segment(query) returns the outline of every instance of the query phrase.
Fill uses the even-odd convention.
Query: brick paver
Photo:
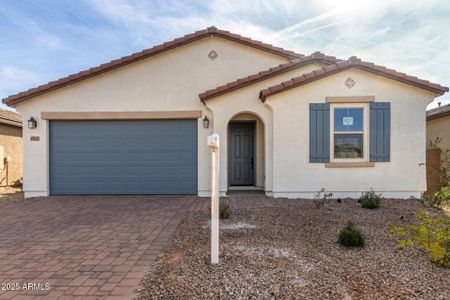
[[[164,247],[175,229],[188,211],[208,210],[209,199],[192,196],[52,196],[25,200],[8,201],[8,197],[0,198],[0,284],[19,283],[22,289],[24,283],[50,283],[50,290],[2,291],[0,286],[0,299],[68,299],[72,298],[87,299],[122,299],[131,298],[141,279],[149,270],[156,257]],[[252,208],[272,206],[273,202],[267,197],[234,197],[223,199],[230,202],[233,208]]]
[[[9,202],[6,198],[0,198],[0,283],[19,283],[21,287],[25,283],[50,283],[50,291],[0,291],[0,299],[29,299],[35,296],[42,299],[64,299],[76,297],[87,300],[91,297],[104,298],[111,296],[131,297],[134,290],[189,209],[197,202],[205,202],[194,196],[54,196]]]

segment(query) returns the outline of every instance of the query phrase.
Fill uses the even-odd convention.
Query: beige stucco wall
[[[302,197],[309,198],[322,188],[333,193],[335,197],[359,197],[361,193],[371,188],[387,197],[408,198],[412,196],[417,198],[426,187],[425,152],[426,145],[425,114],[426,107],[436,95],[389,79],[359,70],[353,69],[327,77],[323,79],[268,98],[267,103],[273,110],[273,193],[275,197]],[[309,103],[324,103],[327,96],[364,96],[366,95],[375,96],[375,101],[391,102],[391,162],[376,162],[373,168],[326,168],[322,163],[309,163]],[[348,77],[354,78],[356,85],[350,90],[343,84]]]
[[[219,133],[221,140],[220,171],[220,194],[225,194],[228,188],[228,168],[227,164],[228,148],[228,123],[234,118],[257,119],[257,185],[264,188],[266,194],[278,197],[312,197],[315,192],[324,188],[338,196],[358,197],[361,192],[372,188],[386,196],[406,198],[419,195],[426,188],[425,169],[421,164],[425,162],[425,107],[435,98],[434,94],[394,81],[362,71],[349,70],[271,97],[264,104],[258,97],[260,90],[318,68],[318,64],[311,64],[266,80],[201,103],[197,94],[206,90],[285,62],[284,58],[219,38],[209,37],[162,54],[43,95],[17,105],[17,110],[23,115],[24,121],[33,116],[38,122],[38,126],[34,131],[24,127],[24,188],[26,197],[48,195],[49,187],[48,172],[48,122],[40,118],[41,112],[60,111],[72,112],[107,111],[113,112],[136,111],[176,111],[199,110],[211,120],[209,129],[203,129],[201,117],[198,122],[198,195],[209,196],[210,168],[210,154],[206,144],[206,137],[213,132]],[[362,96],[373,95],[377,101],[390,101],[392,106],[391,162],[378,163],[372,168],[326,169],[324,164],[309,164],[309,103],[324,102],[326,96]],[[352,77],[357,83],[351,90],[343,84],[348,77]],[[212,61],[207,56],[212,49],[220,56]],[[41,141],[30,141],[30,136],[39,136]]]
[[[9,157],[12,159],[8,164],[8,180],[6,177],[6,170],[0,171],[0,186],[13,185],[22,178],[23,171],[23,152],[22,129],[21,127],[14,126],[0,123],[0,151],[3,155],[0,158],[0,167],[3,168],[5,167],[4,162],[4,157]]]
[[[26,120],[33,116],[38,122],[38,128],[31,130],[24,128],[24,189],[26,197],[49,195],[48,168],[48,122],[40,118],[40,112],[47,111],[144,111],[200,110],[214,122],[212,114],[199,100],[198,94],[204,91],[245,76],[255,73],[286,61],[287,59],[217,37],[209,37],[156,56],[104,74],[43,95],[17,105],[16,108]],[[210,155],[206,143],[206,137],[213,132],[214,125],[204,130],[201,117],[198,121],[198,187],[199,195],[208,195],[210,175],[209,165]],[[208,53],[213,49],[219,54],[215,60],[209,60]],[[30,141],[30,136],[39,136],[41,141]]]
[[[255,115],[262,122],[264,131],[264,167],[263,169],[265,173],[263,187],[268,195],[272,195],[273,165],[272,161],[273,155],[273,135],[272,130],[273,126],[272,122],[273,118],[271,107],[263,103],[259,98],[259,94],[260,90],[289,79],[293,77],[301,75],[321,67],[323,65],[317,64],[310,64],[296,69],[251,85],[212,99],[206,101],[206,105],[211,111],[214,117],[213,128],[221,137],[220,176],[220,182],[219,187],[221,195],[224,195],[228,189],[228,166],[227,162],[228,152],[228,140],[224,138],[228,136],[228,124],[236,115],[244,113]]]
[[[438,147],[444,150],[446,149],[450,149],[450,116],[444,117],[428,121],[427,122],[427,142],[430,141],[434,142],[438,138],[442,138],[441,142],[439,143]]]

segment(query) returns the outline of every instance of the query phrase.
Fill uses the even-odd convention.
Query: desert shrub
[[[364,247],[365,243],[365,238],[363,234],[355,226],[352,222],[348,221],[347,225],[339,232],[338,237],[338,243],[346,247]]]
[[[231,213],[230,209],[230,205],[226,203],[222,202],[221,204],[220,202],[219,213],[219,218],[222,219],[227,219],[229,218]]]
[[[450,149],[444,149],[439,146],[443,138],[438,137],[433,141],[429,141],[428,147],[431,148],[440,150],[441,154],[441,162],[439,168],[433,168],[432,171],[436,173],[439,177],[439,189],[431,189],[429,186],[428,191],[421,194],[421,201],[425,206],[436,207],[441,207],[445,206],[450,205]]]
[[[450,162],[450,149],[445,149],[440,146],[440,144],[444,138],[440,137],[437,137],[434,141],[430,140],[428,142],[428,148],[435,149],[437,149],[441,151],[441,161],[442,165],[448,169],[450,166],[448,163]],[[450,174],[446,173],[447,177],[445,178],[449,179],[443,183],[448,184],[448,182],[450,178]]]
[[[230,217],[231,213],[230,205],[226,203],[222,202],[220,202],[219,209],[219,218],[222,219],[227,219]],[[211,207],[208,206],[208,209],[210,215],[211,213]]]
[[[450,268],[450,218],[446,216],[440,217],[441,216],[430,217],[427,213],[420,209],[416,216],[416,222],[414,225],[410,225],[403,227],[397,227],[392,224],[388,224],[391,235],[391,237],[396,237],[398,241],[397,247],[401,249],[405,247],[414,247],[423,250],[430,258],[432,262],[439,266]]]
[[[361,194],[363,195],[360,197],[360,201],[361,205],[363,208],[374,209],[378,208],[380,206],[382,194],[377,194],[372,190]]]
[[[426,192],[422,193],[421,197],[421,201],[423,205],[433,207],[441,207],[446,206],[450,204],[450,188],[447,186],[443,186],[445,187],[441,187],[439,191],[433,192]]]
[[[322,208],[325,204],[325,201],[330,198],[331,198],[333,194],[331,193],[326,193],[324,188],[323,188],[315,194],[313,201],[316,208],[318,209]]]
[[[449,187],[450,185],[450,150],[448,149],[444,151],[443,152],[443,159],[441,159],[441,166],[440,168],[436,168],[435,170],[439,175],[440,183],[440,187]]]
[[[433,141],[434,140],[429,140],[428,143],[428,148],[436,149],[440,149],[441,150],[440,144],[444,138],[442,137],[435,137],[437,138]]]

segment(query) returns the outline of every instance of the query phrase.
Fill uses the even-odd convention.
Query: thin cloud
[[[22,87],[27,85],[34,84],[38,81],[40,75],[36,73],[27,69],[24,69],[13,66],[0,66],[0,77],[1,87],[0,92],[6,93],[14,91]]]
[[[123,0],[97,0],[93,1],[87,1],[88,4],[98,12],[111,21],[124,27],[135,39],[135,43],[145,43],[145,41],[149,36],[151,29],[150,25],[152,24],[151,19],[146,8],[139,4]]]
[[[276,32],[271,38],[274,41],[280,42],[285,40],[294,38],[294,35],[296,35],[300,32],[311,32],[312,28],[317,27],[317,25],[329,20],[337,13],[335,12],[329,12],[323,13],[318,15],[299,22],[293,25],[291,25]],[[318,27],[325,26],[322,25]]]
[[[299,30],[288,35],[284,35],[283,38],[279,38],[275,40],[281,42],[285,40],[294,39],[304,36],[308,34],[316,32],[322,30],[339,25],[345,23],[350,22],[353,20],[351,19],[345,19],[347,20],[343,20],[323,25],[319,26],[306,30],[303,31]]]
[[[450,70],[448,50],[450,46],[448,31],[450,27],[450,1],[428,0],[372,0],[356,2],[347,0],[318,0],[314,1],[280,0],[235,1],[231,0],[154,1],[122,0],[85,0],[78,2],[62,0],[45,7],[19,1],[0,1],[0,8],[0,71],[0,94],[2,98],[25,89],[151,46],[211,25],[306,54],[319,51],[342,58],[347,58],[352,55],[445,85],[450,86]],[[445,95],[439,101],[450,101],[450,96]]]

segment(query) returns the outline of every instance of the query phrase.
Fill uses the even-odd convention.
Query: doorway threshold
[[[228,191],[263,191],[263,189],[262,187],[254,186],[229,186],[228,189]]]
[[[227,192],[227,196],[265,196],[265,192],[262,187],[250,186],[230,186]]]

